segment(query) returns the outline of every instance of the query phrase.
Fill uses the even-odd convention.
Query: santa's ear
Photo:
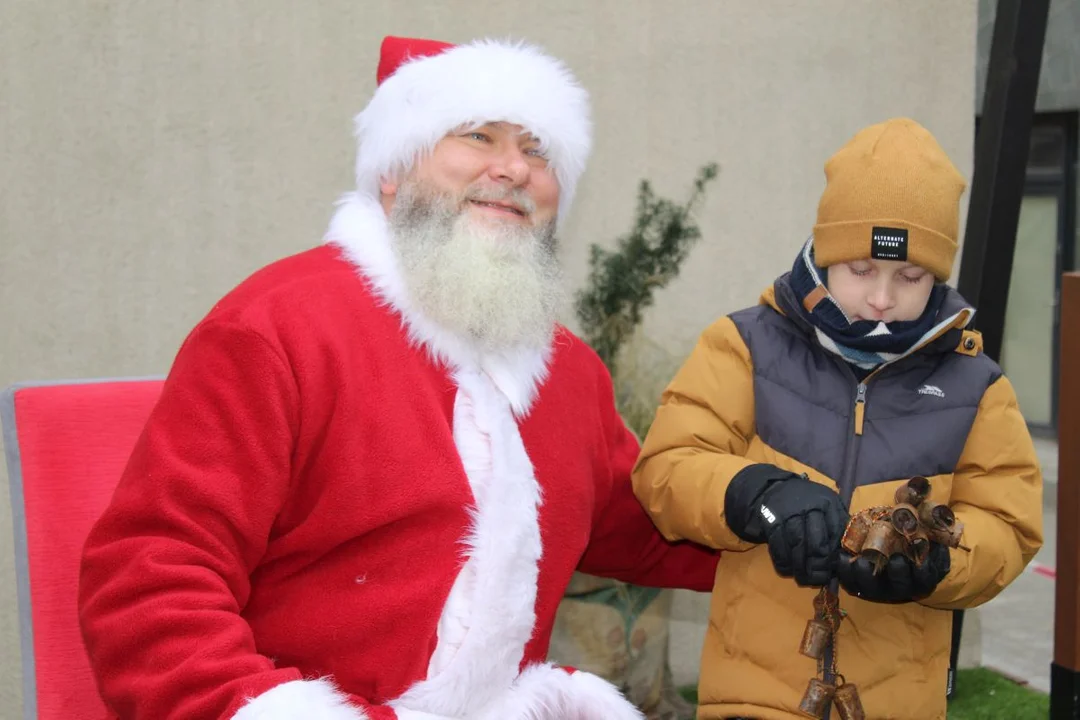
[[[395,197],[399,187],[397,179],[393,177],[384,177],[380,182],[380,192],[383,197]]]

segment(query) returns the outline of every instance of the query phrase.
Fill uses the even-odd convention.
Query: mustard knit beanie
[[[959,202],[966,187],[965,181],[931,133],[913,120],[900,117],[865,128],[858,133],[825,164],[826,187],[820,200],[814,234],[815,261],[821,267],[863,259],[899,260],[922,266],[943,282],[949,278],[958,244]]]

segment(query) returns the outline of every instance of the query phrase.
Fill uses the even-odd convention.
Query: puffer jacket
[[[840,592],[840,606],[846,614],[836,640],[838,672],[857,686],[868,717],[878,720],[945,719],[952,609],[972,608],[991,599],[1018,576],[1042,544],[1042,478],[1034,448],[1009,380],[981,350],[981,336],[966,328],[974,311],[951,289],[934,331],[902,357],[878,369],[860,383],[847,363],[818,344],[806,313],[784,275],[763,294],[761,304],[718,320],[708,328],[664,393],[634,473],[635,492],[667,539],[690,539],[724,551],[717,570],[699,682],[700,720],[741,716],[771,720],[806,717],[796,710],[817,663],[798,651],[817,591],[776,575],[766,546],[744,542],[729,530],[724,513],[725,492],[734,474],[752,463],[771,463],[837,489],[852,512],[876,505],[890,505],[897,487],[913,476],[926,476],[932,483],[931,501],[949,504],[964,525],[963,542],[971,551],[951,550],[951,570],[928,599],[904,604],[871,603]]]

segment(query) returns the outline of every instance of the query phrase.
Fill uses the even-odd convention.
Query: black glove
[[[826,486],[768,464],[754,464],[740,471],[731,481],[725,495],[725,513],[728,525],[736,535],[747,542],[760,543],[767,542],[771,559],[778,574],[783,577],[793,577],[800,586],[825,586],[832,579],[842,536],[850,519],[839,495]]]
[[[894,554],[878,574],[874,576],[872,561],[862,555],[852,561],[852,556],[845,552],[841,552],[835,573],[842,587],[849,593],[864,600],[886,603],[905,603],[928,597],[950,570],[950,553],[946,546],[932,542],[927,558],[919,568],[903,554]]]

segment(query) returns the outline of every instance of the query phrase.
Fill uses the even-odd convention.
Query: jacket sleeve
[[[631,472],[639,452],[639,442],[617,412],[610,376],[601,364],[599,384],[601,388],[600,399],[607,457],[601,462],[606,477],[598,478],[597,487],[608,489],[606,498],[599,495],[589,543],[577,569],[585,573],[649,587],[682,588],[705,592],[712,591],[719,554],[712,549],[686,542],[670,542],[661,535],[634,495],[631,482]]]
[[[985,392],[954,476],[950,503],[959,521],[965,523],[961,543],[971,550],[950,549],[951,571],[923,604],[944,609],[973,608],[993,598],[1020,574],[1042,545],[1042,477],[1036,452],[1010,382],[1002,375]]]
[[[298,428],[299,397],[292,375],[278,351],[259,334],[226,322],[203,322],[185,341],[108,507],[92,529],[83,549],[78,592],[79,622],[93,672],[106,705],[122,720],[178,720],[192,718],[251,720],[299,720],[316,714],[328,720],[389,720],[397,717],[390,708],[375,708],[336,689],[328,679],[304,679],[299,671],[259,654],[252,631],[241,615],[251,590],[250,577],[266,549],[276,515],[290,489],[290,458]]]
[[[724,511],[724,499],[728,485],[735,474],[753,463],[744,457],[754,430],[753,370],[749,351],[730,318],[725,317],[717,321],[703,333],[696,346],[665,391],[634,471],[633,484],[636,495],[666,538],[673,540],[687,539],[720,550],[744,551],[754,546],[738,538],[727,526]]]

